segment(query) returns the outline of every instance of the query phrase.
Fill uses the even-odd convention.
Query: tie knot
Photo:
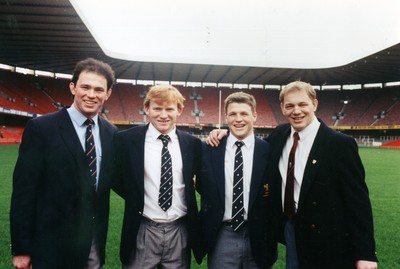
[[[239,140],[235,142],[235,145],[240,149],[244,144],[244,142]]]
[[[161,135],[160,134],[159,139],[161,139],[161,140],[165,146],[166,143],[167,145],[168,143],[170,139],[171,138],[167,135]]]
[[[93,126],[95,124],[93,120],[94,119],[87,119],[84,123],[85,126]]]
[[[299,140],[299,136],[298,132],[294,132],[293,137],[295,141],[298,141]]]

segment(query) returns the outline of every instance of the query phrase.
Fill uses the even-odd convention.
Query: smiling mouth
[[[301,121],[305,118],[303,117],[293,117],[291,118],[295,121]]]

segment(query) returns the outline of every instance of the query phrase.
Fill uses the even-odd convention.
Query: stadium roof
[[[75,63],[83,58],[92,57],[109,62],[116,72],[117,78],[128,79],[162,81],[182,81],[243,84],[283,85],[296,79],[300,79],[316,85],[327,85],[360,84],[400,81],[400,43],[343,66],[323,69],[273,68],[265,67],[228,66],[218,65],[145,62],[121,60],[106,56],[92,35],[68,0],[1,0],[0,5],[0,63],[33,69],[62,73],[71,73]],[[375,36],[371,36],[372,43]],[[330,35],[328,29],[326,34]]]

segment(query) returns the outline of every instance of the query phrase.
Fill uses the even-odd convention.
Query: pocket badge
[[[270,194],[269,188],[269,184],[264,184],[263,187],[263,197],[268,197]]]

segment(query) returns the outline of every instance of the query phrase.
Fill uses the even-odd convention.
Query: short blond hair
[[[284,102],[284,98],[289,92],[296,91],[305,91],[308,96],[311,100],[315,100],[316,98],[316,92],[312,86],[308,83],[301,81],[295,81],[286,85],[281,91],[279,97],[280,102],[282,103]]]
[[[178,109],[182,109],[184,108],[184,104],[185,99],[178,89],[173,86],[169,85],[155,85],[157,86],[152,86],[149,91],[148,91],[145,99],[143,104],[147,109],[149,106],[151,101],[158,102],[165,102],[170,103],[168,102],[174,103],[176,102]]]
[[[250,106],[252,113],[256,112],[256,101],[253,95],[247,94],[249,93],[240,92],[236,92],[231,94],[224,100],[225,107],[224,105],[225,113],[227,113],[227,109],[230,103],[242,103],[247,104]]]

